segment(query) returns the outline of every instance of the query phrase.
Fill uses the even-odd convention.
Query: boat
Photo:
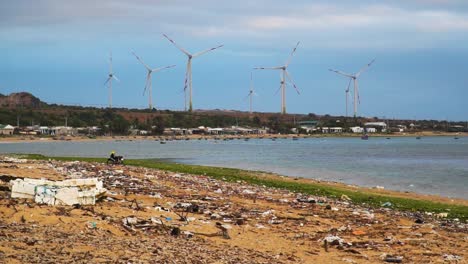
[[[364,140],[368,140],[369,137],[368,134],[365,134],[361,136],[361,139]]]
[[[416,136],[416,139],[420,139],[422,138],[418,136],[417,138]]]
[[[160,144],[166,144],[166,141],[160,141]]]

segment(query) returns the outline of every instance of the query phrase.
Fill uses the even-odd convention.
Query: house
[[[387,124],[383,122],[368,122],[364,124],[364,128],[365,127],[367,132],[371,133],[380,132],[386,132],[387,128]],[[375,132],[371,132],[371,130],[374,131],[375,129]],[[371,129],[372,128],[374,129]]]
[[[316,128],[318,124],[318,121],[314,121],[312,120],[310,121],[301,121],[297,122],[297,124],[300,128],[305,130],[307,134],[315,131],[317,130]]]
[[[329,129],[330,133],[341,133],[343,132],[343,128],[341,127],[330,127]]]
[[[57,126],[55,127],[51,127],[50,130],[50,135],[56,136],[60,136],[75,135],[77,130],[72,127],[66,126]]]
[[[363,133],[364,131],[365,130],[361,127],[358,126],[354,127],[350,127],[351,132],[354,133]]]
[[[15,128],[13,126],[9,125],[1,125],[0,123],[0,135],[13,135]]]

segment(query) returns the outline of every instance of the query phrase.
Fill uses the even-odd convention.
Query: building
[[[363,133],[364,131],[365,130],[361,127],[358,126],[354,127],[350,127],[351,132],[354,133]]]
[[[315,121],[312,120],[308,121],[301,121],[297,122],[297,125],[302,129],[306,131],[306,133],[308,133],[315,132],[317,129],[318,121]]]
[[[13,135],[15,129],[16,128],[10,125],[4,125],[0,124],[0,135]]]
[[[380,132],[386,132],[387,130],[387,124],[383,122],[368,122],[364,124],[364,128],[365,127],[367,132],[371,133]],[[374,131],[375,129],[375,132],[370,132],[373,131]]]

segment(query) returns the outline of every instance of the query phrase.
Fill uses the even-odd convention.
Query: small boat
[[[385,138],[388,139],[392,139],[389,137]]]
[[[361,139],[364,140],[368,140],[369,136],[366,134],[365,134],[361,136]]]
[[[166,141],[160,141],[160,144],[166,144]]]
[[[416,139],[420,139],[422,138],[418,136],[417,138],[416,136]]]
[[[456,140],[460,139],[458,137],[454,137],[455,141]]]
[[[298,140],[298,138],[297,137],[293,137],[292,140]]]

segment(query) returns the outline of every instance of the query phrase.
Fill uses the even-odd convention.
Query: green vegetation
[[[262,176],[263,172],[241,170],[237,169],[182,164],[158,160],[143,159],[145,160],[130,159],[125,161],[125,164],[135,166],[165,170],[180,173],[185,173],[201,175],[205,175],[217,179],[232,182],[241,181],[250,184],[285,189],[295,192],[299,192],[307,194],[325,196],[333,198],[340,198],[343,194],[348,196],[354,203],[368,205],[372,207],[381,207],[383,203],[390,202],[393,209],[408,211],[433,212],[436,213],[447,212],[449,218],[458,218],[463,221],[468,220],[468,206],[440,203],[427,200],[421,200],[384,195],[367,192],[360,190],[356,191],[340,187],[317,183],[303,183],[297,182],[291,179],[282,179]],[[91,162],[106,162],[105,158],[58,157],[48,157],[40,155],[32,154],[23,156],[29,159],[46,160],[51,159],[65,161],[72,161],[77,160]]]

